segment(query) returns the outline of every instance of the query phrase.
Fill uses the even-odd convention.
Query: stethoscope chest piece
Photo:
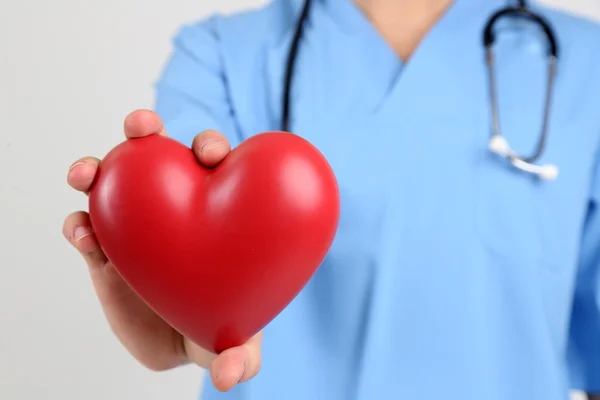
[[[491,152],[507,159],[515,168],[533,174],[546,181],[552,181],[557,179],[559,171],[557,166],[553,164],[544,164],[540,165],[527,162],[518,156],[511,148],[507,140],[503,136],[497,135],[493,135],[489,142],[488,147]]]

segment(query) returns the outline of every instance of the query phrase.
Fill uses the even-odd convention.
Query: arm
[[[257,374],[260,367],[260,347],[262,335],[258,334],[246,344],[226,350],[217,356],[192,343],[170,326],[141,299],[121,277],[104,253],[94,234],[88,213],[75,211],[66,218],[63,228],[64,237],[80,252],[86,262],[97,294],[111,329],[130,354],[147,368],[158,371],[169,369],[191,362],[210,370],[214,386],[219,390],[228,391],[239,382],[248,380]],[[219,162],[229,150],[228,140],[222,134],[208,128],[223,130],[235,144],[235,126],[227,96],[223,69],[220,65],[218,39],[213,29],[212,20],[183,29],[176,38],[174,51],[158,83],[157,111],[163,117],[166,127],[155,113],[141,110],[130,114],[124,124],[126,138],[142,137],[154,134],[166,135],[170,133],[178,140],[192,147],[200,163],[206,166],[211,166]],[[79,192],[88,193],[101,160],[91,157],[85,157],[73,164],[67,175],[68,184]],[[222,145],[202,150],[204,144],[209,139],[215,140]]]

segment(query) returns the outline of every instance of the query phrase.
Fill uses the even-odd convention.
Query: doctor
[[[175,38],[174,51],[157,83],[156,111],[135,111],[125,121],[126,137],[166,134],[194,148],[200,162],[212,167],[245,138],[263,131],[285,129],[303,136],[319,148],[334,168],[341,189],[342,213],[337,237],[324,264],[302,293],[262,332],[247,344],[214,356],[188,342],[160,319],[120,279],[97,244],[86,213],[77,211],[66,219],[63,233],[85,258],[110,326],[130,353],[149,369],[166,370],[189,362],[211,369],[202,394],[204,400],[385,400],[389,399],[454,400],[566,400],[570,388],[600,393],[600,113],[600,28],[588,21],[532,4],[499,18],[487,35],[491,53],[484,46],[484,29],[492,15],[503,8],[520,6],[507,0],[311,0],[275,0],[261,8],[228,16],[218,16],[184,27]],[[75,162],[68,174],[69,185],[86,193],[100,160],[88,157]],[[541,20],[554,36],[556,49],[537,23]],[[539,157],[527,159],[540,148]]]

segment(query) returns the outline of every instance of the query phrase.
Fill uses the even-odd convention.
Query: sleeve
[[[241,135],[238,131],[228,90],[227,78],[222,57],[222,52],[216,27],[217,16],[189,26],[185,26],[178,32],[173,41],[173,50],[155,86],[155,111],[162,119],[169,136],[190,147],[193,139],[198,133],[207,129],[214,129],[225,135],[233,147],[239,144]]]
[[[568,365],[571,381],[571,388],[593,394],[600,394],[600,162],[596,167],[581,241],[580,262],[573,303],[568,350]]]

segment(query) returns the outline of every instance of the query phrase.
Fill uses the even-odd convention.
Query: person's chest
[[[577,71],[578,65],[568,59],[559,65],[559,74],[554,86],[548,130],[549,138],[539,163],[556,163],[560,171],[557,181],[541,181],[526,173],[522,173],[488,151],[492,123],[488,73],[480,31],[488,14],[477,15],[459,7],[450,11],[423,40],[408,64],[404,65],[377,35],[366,26],[355,25],[349,30],[340,27],[325,9],[317,8],[300,44],[290,95],[291,101],[290,130],[315,144],[333,166],[341,192],[342,210],[338,240],[354,251],[371,251],[380,235],[393,234],[401,240],[440,241],[461,235],[483,249],[512,258],[524,258],[556,268],[571,266],[576,256],[579,233],[586,209],[600,131],[600,124],[592,108],[590,89]],[[543,127],[543,114],[547,91],[547,63],[544,40],[528,31],[517,30],[503,33],[496,48],[495,72],[501,132],[517,152],[527,156],[535,150]],[[283,84],[290,41],[283,40],[261,53],[258,73],[264,77],[236,91],[247,94],[235,111],[242,134],[246,137],[263,131],[280,129],[284,89]]]

